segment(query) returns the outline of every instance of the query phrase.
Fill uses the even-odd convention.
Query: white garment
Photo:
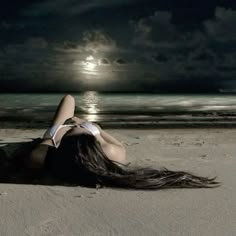
[[[56,143],[56,135],[59,130],[64,127],[79,127],[87,129],[91,134],[95,136],[96,135],[100,133],[99,129],[94,125],[90,122],[84,122],[84,123],[78,125],[76,124],[55,125],[51,126],[53,127],[48,128],[46,132],[44,133],[43,138],[44,139],[51,139],[53,143],[53,145],[57,148],[59,145],[59,143]]]

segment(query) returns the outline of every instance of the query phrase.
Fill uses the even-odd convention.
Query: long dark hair
[[[47,164],[56,175],[66,180],[78,182],[76,183],[95,186],[96,185],[125,188],[142,189],[155,189],[178,188],[207,188],[216,187],[220,184],[214,180],[216,177],[212,178],[200,177],[184,171],[173,171],[163,168],[159,170],[147,167],[143,168],[135,167],[131,167],[108,159],[102,149],[100,144],[93,135],[85,134],[80,134],[80,135],[64,137],[58,149],[50,148],[46,159],[49,164]]]

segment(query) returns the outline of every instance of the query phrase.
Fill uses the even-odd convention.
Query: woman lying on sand
[[[150,168],[132,168],[125,164],[125,149],[121,142],[109,134],[96,124],[83,120],[78,117],[74,116],[75,103],[74,99],[71,95],[67,95],[61,100],[51,126],[45,133],[44,136],[25,160],[26,165],[31,168],[46,168],[52,175],[61,180],[76,183],[80,185],[91,186],[98,186],[96,185],[138,189],[152,189],[175,188],[206,188],[219,186],[215,180],[215,178],[209,178],[197,176],[181,171],[172,171],[165,169],[158,170]]]

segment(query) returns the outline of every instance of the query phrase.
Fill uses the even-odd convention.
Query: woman
[[[190,188],[215,187],[219,185],[214,178],[209,178],[197,176],[181,171],[172,171],[165,169],[157,170],[149,168],[131,168],[125,165],[125,149],[121,142],[106,132],[97,125],[86,121],[74,116],[75,103],[74,99],[71,95],[67,95],[61,100],[51,126],[45,133],[43,139],[36,146],[25,160],[28,167],[33,168],[44,168],[49,171],[52,175],[62,180],[88,186],[95,186],[97,185],[139,189],[183,188]]]

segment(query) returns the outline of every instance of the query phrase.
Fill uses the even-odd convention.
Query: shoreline
[[[155,113],[145,114],[145,112],[140,114],[133,113],[121,114],[75,114],[83,119],[88,120],[91,122],[98,123],[102,127],[106,129],[154,129],[165,128],[169,129],[174,128],[236,128],[236,114],[233,112],[215,112],[189,112]],[[1,127],[12,128],[30,128],[35,129],[39,128],[46,129],[50,124],[53,114],[52,112],[38,113],[26,113],[18,111],[15,113],[11,112],[11,114],[1,114],[0,117]]]
[[[236,121],[225,121],[214,122],[198,121],[193,122],[191,121],[178,121],[180,122],[173,121],[175,122],[167,121],[161,121],[159,122],[94,122],[99,124],[102,128],[107,129],[128,129],[126,130],[133,129],[141,130],[160,129],[227,129],[236,128]],[[47,129],[51,123],[47,122],[40,122],[36,123],[35,121],[33,122],[16,122],[2,121],[1,123],[1,127],[0,129]]]

